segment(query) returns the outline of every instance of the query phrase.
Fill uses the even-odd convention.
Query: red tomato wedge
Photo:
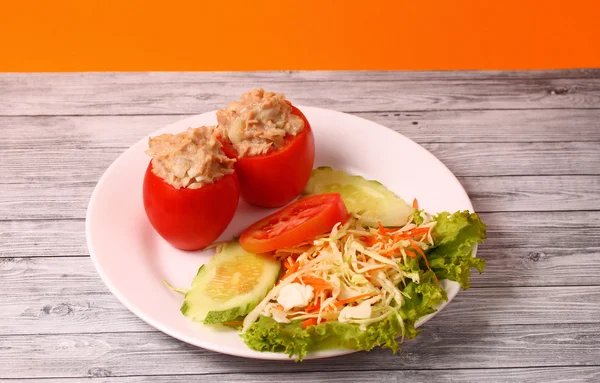
[[[264,253],[295,245],[312,240],[319,235],[329,232],[337,222],[344,223],[348,217],[348,212],[341,197],[338,193],[330,193],[317,195],[301,199],[258,221],[250,226],[241,234],[240,243],[244,250],[253,253]]]
[[[264,207],[280,207],[290,202],[300,194],[308,182],[313,167],[315,151],[314,136],[310,124],[302,112],[288,102],[292,109],[292,113],[302,118],[304,122],[304,129],[295,136],[285,136],[284,145],[263,155],[239,157],[236,148],[227,140],[219,139],[223,146],[222,150],[229,158],[238,158],[234,166],[239,177],[242,198],[252,204]]]

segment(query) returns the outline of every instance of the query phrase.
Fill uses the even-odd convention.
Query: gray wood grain
[[[442,161],[456,176],[463,177],[482,176],[486,177],[495,176],[596,175],[600,174],[600,141],[596,142],[572,142],[558,143],[554,142],[530,143],[495,143],[495,151],[489,151],[489,143],[431,143],[422,145]],[[83,147],[69,148],[54,147],[33,151],[29,148],[14,148],[2,150],[0,157],[0,183],[12,183],[16,181],[38,185],[43,182],[95,182],[112,161],[125,150],[117,148],[89,148]],[[87,155],[81,156],[83,149]]]
[[[479,256],[487,259],[487,268],[485,273],[476,277],[473,282],[473,286],[555,286],[600,285],[600,231],[597,226],[600,222],[600,212],[540,212],[536,213],[481,213],[482,218],[488,225],[488,234],[489,238],[479,251]],[[0,257],[40,257],[87,254],[85,242],[83,221],[9,221],[0,223]],[[5,261],[4,268],[10,268],[9,263],[18,263],[29,266],[28,262],[17,259]],[[548,246],[556,237],[562,240],[552,247]],[[33,265],[40,268],[47,264]],[[564,228],[565,225],[578,228]],[[92,270],[90,278],[96,274]],[[531,232],[540,233],[532,236]],[[61,259],[56,264],[63,264]],[[61,282],[57,275],[57,283]]]
[[[125,337],[140,337],[129,332],[155,332],[155,330],[135,316],[117,301],[104,287],[101,281],[96,279],[78,283],[71,281],[61,282],[61,288],[56,288],[58,279],[39,282],[39,286],[26,294],[15,289],[28,289],[23,283],[15,283],[4,291],[12,296],[0,299],[2,305],[0,333],[13,335],[18,334],[76,334],[82,331],[88,333],[123,332]],[[561,287],[472,288],[459,294],[440,314],[431,320],[432,325],[443,325],[447,323],[468,323],[473,326],[524,325],[538,325],[600,323],[598,316],[597,302],[600,296],[600,286]],[[67,273],[63,279],[71,278]]]
[[[486,142],[577,142],[600,141],[600,132],[598,119],[600,110],[555,109],[553,110],[528,110],[526,114],[519,110],[461,110],[382,113],[375,112],[353,113],[355,115],[384,125],[420,143],[455,142],[459,143]],[[126,148],[162,127],[192,115],[158,115],[122,116],[70,116],[0,117],[0,126],[5,137],[0,142],[0,149],[25,148],[62,148],[66,149],[81,148]]]
[[[472,287],[479,287],[547,286],[597,285],[600,280],[598,276],[598,263],[600,259],[600,250],[597,243],[583,243],[574,248],[560,248],[549,245],[534,248],[520,247],[493,247],[483,244],[477,253],[479,257],[486,259],[487,265],[484,273],[473,278]],[[535,235],[535,231],[531,231],[529,235]]]
[[[509,176],[497,177],[458,177],[471,199],[477,212],[488,212],[521,211],[525,212],[546,211],[600,210],[599,192],[600,188],[600,176],[523,176],[519,177]],[[29,184],[19,183],[10,183],[0,184],[2,195],[0,202],[0,220],[65,219],[84,219],[88,202],[97,181],[74,180],[70,182],[41,183],[33,187]]]
[[[104,374],[119,376],[124,375],[163,375],[172,373],[175,368],[178,374],[241,373],[270,371],[289,372],[322,370],[326,366],[327,371],[368,370],[429,369],[502,368],[532,367],[597,366],[600,355],[600,348],[596,347],[600,339],[600,331],[597,324],[547,325],[472,326],[467,323],[449,323],[434,326],[427,323],[418,338],[405,342],[402,352],[395,355],[387,350],[376,349],[368,353],[362,352],[326,360],[309,360],[302,363],[264,361],[228,356],[191,346],[158,332],[124,334],[120,333],[0,336],[0,359],[12,362],[0,364],[0,376],[8,378],[63,377],[86,377],[100,370]]]
[[[111,295],[97,274],[89,257],[73,257],[66,259],[58,257],[39,258],[0,258],[0,308],[0,334],[46,334],[71,333],[83,330],[87,333],[108,332],[153,331],[150,327],[135,317]],[[530,274],[525,278],[511,277],[512,270],[506,267],[497,266],[489,272],[473,276],[473,287],[469,290],[461,292],[446,309],[433,319],[431,323],[470,323],[474,325],[547,324],[600,323],[597,311],[600,298],[600,279],[597,271],[599,254],[594,255],[586,269],[586,261],[579,261],[577,267],[569,267],[575,258],[566,256],[557,259],[556,272],[546,272],[551,266],[538,266],[546,261],[541,257],[535,260],[529,259],[531,266],[524,264],[520,268],[528,269]],[[518,259],[505,259],[503,250],[498,249],[496,259],[487,258],[490,265],[499,260],[506,263],[518,263]],[[571,280],[562,284],[551,277],[563,273]],[[520,313],[516,318],[514,312]]]
[[[176,381],[270,382],[277,381],[478,381],[596,381],[600,379],[600,339],[598,311],[600,296],[600,69],[541,71],[402,72],[397,71],[202,73],[122,73],[0,74],[0,380],[78,381],[89,376],[105,382]],[[84,218],[89,196],[102,173],[123,150],[157,129],[189,115],[215,110],[255,85],[283,92],[295,103],[346,111],[390,127],[428,148],[456,173],[488,227],[488,239],[478,252],[489,264],[484,274],[473,276],[472,289],[460,293],[445,310],[424,326],[424,331],[416,340],[407,342],[399,356],[380,350],[321,361],[309,361],[299,364],[240,359],[189,346],[158,332],[129,312],[106,288],[92,266],[85,243]]]
[[[107,376],[111,371],[100,368],[89,370],[89,376],[94,378],[94,382],[103,383],[137,383],[150,381],[159,383],[166,382],[213,382],[218,381],[223,383],[238,382],[252,383],[289,382],[338,382],[345,383],[351,381],[370,383],[432,382],[480,382],[499,383],[514,382],[518,383],[557,382],[597,382],[600,378],[600,367],[592,366],[572,366],[574,367],[530,368],[456,369],[385,371],[306,372],[282,373],[266,373],[262,372],[238,374],[167,375],[116,377]],[[80,378],[64,378],[54,379],[50,378],[43,381],[47,383],[69,382]],[[5,381],[16,382],[30,382],[36,379],[11,379]]]
[[[594,176],[525,176],[521,177],[499,176],[497,177],[459,177],[473,203],[476,211],[486,212],[495,211],[559,211],[582,210],[600,210],[600,201],[598,191],[600,187],[600,177]]]
[[[229,71],[205,72],[132,72],[125,73],[115,72],[52,73],[0,73],[0,81],[6,84],[16,88],[31,84],[43,84],[57,86],[65,82],[76,82],[95,85],[108,82],[126,84],[144,83],[159,78],[165,83],[184,83],[189,82],[206,83],[221,82],[219,83],[266,81],[296,82],[309,81],[348,81],[353,82],[363,80],[384,81],[427,80],[478,80],[483,79],[507,81],[518,79],[540,80],[549,79],[576,79],[597,78],[600,74],[600,70],[592,68],[582,68],[578,69],[544,70],[529,70],[525,71],[513,70],[433,71],[394,71],[390,70],[338,71],[302,71],[294,70],[233,72]]]
[[[594,210],[588,212],[553,212],[481,213],[481,217],[488,226],[488,240],[479,248],[478,256],[487,259],[487,268],[485,273],[476,277],[473,282],[473,287],[546,286],[600,285],[600,212]],[[16,258],[3,261],[5,270],[14,267],[9,263],[17,263],[24,267],[30,267],[39,269],[53,265],[62,265],[65,260],[60,260],[55,263],[29,263],[24,257],[44,257],[83,256],[88,254],[85,243],[84,220],[51,221],[47,220],[35,221],[19,220],[15,221],[0,221],[0,258]],[[92,277],[96,274],[92,271],[88,276]],[[58,275],[56,283],[60,283]],[[57,274],[61,271],[55,268]]]
[[[0,115],[73,115],[156,114],[193,114],[218,108],[237,98],[250,88],[260,86],[266,89],[286,93],[289,99],[296,104],[315,106],[350,112],[385,111],[411,111],[465,109],[520,109],[597,108],[600,101],[600,78],[596,72],[582,78],[536,78],[488,79],[473,79],[466,76],[459,79],[449,78],[428,78],[394,80],[390,79],[376,80],[362,76],[362,72],[350,72],[346,80],[322,79],[307,81],[281,81],[276,78],[262,77],[250,77],[246,80],[234,81],[230,78],[216,75],[210,79],[203,73],[166,73],[129,74],[48,74],[42,77],[7,76],[0,81]]]
[[[88,254],[85,236],[85,223],[83,219],[77,220],[44,220],[38,221],[10,220],[0,221],[0,258],[7,257],[38,257],[61,256],[79,256]]]
[[[513,212],[479,213],[482,219],[488,225],[488,239],[480,252],[488,248],[494,251],[498,248],[522,248],[528,250],[547,247],[552,240],[561,236],[561,241],[553,246],[558,249],[582,250],[586,248],[592,250],[600,246],[600,211],[572,211],[558,212],[550,211],[548,212]],[[85,239],[85,225],[84,218],[61,220],[18,220],[0,221],[0,257],[33,257],[78,256],[88,255]],[[532,231],[540,234],[531,236]]]

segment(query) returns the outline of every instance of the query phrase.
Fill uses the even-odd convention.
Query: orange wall
[[[284,1],[268,0],[254,6],[252,1],[209,1],[67,0],[43,1],[4,0],[0,6],[0,71],[208,70],[323,69],[508,69],[600,67],[600,27],[595,27],[600,19],[600,1],[557,0],[504,0],[482,1],[440,0],[354,1],[326,0]]]

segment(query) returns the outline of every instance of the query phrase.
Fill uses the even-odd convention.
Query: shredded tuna
[[[229,158],[222,152],[220,142],[215,138],[214,127],[203,126],[198,128],[190,128],[186,131],[178,134],[165,134],[149,139],[149,149],[145,152],[152,157],[152,171],[177,189],[182,188],[196,189],[213,182],[223,176],[232,173],[235,160]]]
[[[255,89],[242,95],[241,101],[230,103],[226,109],[217,111],[218,126],[217,131],[221,137],[229,140],[237,150],[239,156],[250,156],[264,154],[273,148],[277,149],[283,145],[284,137],[288,135],[296,135],[304,129],[304,122],[300,117],[292,113],[292,108],[285,101],[285,95],[271,92],[266,92],[262,89]]]

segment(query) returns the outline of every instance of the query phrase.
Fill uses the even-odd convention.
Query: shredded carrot
[[[306,285],[308,285],[312,286],[315,290],[316,291],[320,291],[325,290],[333,288],[332,287],[328,282],[322,279],[317,277],[307,276],[302,276],[302,277],[297,278],[302,280]]]
[[[421,255],[425,262],[427,268],[431,271],[431,269],[428,263],[427,257],[426,256],[422,249],[419,247],[417,243],[412,240],[409,239],[410,242],[414,249]]]
[[[407,231],[413,236],[420,234],[428,233],[430,229],[430,227],[420,227],[422,228],[418,228]]]
[[[419,209],[419,207],[418,200],[415,198],[414,198],[412,203],[412,207],[417,210]]]
[[[317,318],[310,318],[301,322],[301,323],[304,329],[305,328],[318,324]],[[325,322],[324,318],[321,322]]]
[[[290,267],[289,267],[283,276],[280,280],[280,281],[286,278],[293,273],[297,271],[299,265],[298,262],[296,262]]]
[[[289,255],[285,260],[283,263],[283,266],[287,269],[291,269],[292,267],[295,271],[298,267],[297,263],[294,258],[296,256],[292,255]]]
[[[379,220],[378,222],[379,234],[382,235],[386,235],[386,231],[381,222]]]
[[[403,233],[395,235],[392,238],[396,241],[402,240],[409,239],[420,234],[425,234],[429,232],[430,228],[428,227],[422,227],[424,228],[419,228],[413,229]]]
[[[320,307],[321,305],[320,301],[316,300],[314,300],[316,301],[312,304],[306,307],[305,311],[308,313],[311,313],[320,311]]]
[[[406,255],[408,256],[416,259],[417,257],[417,256],[414,252],[407,250],[405,250]]]
[[[390,233],[398,230],[398,228],[397,227],[393,227],[389,228],[384,227],[380,221],[378,221],[378,233],[382,236],[386,236]]]
[[[379,294],[370,293],[366,293],[342,300],[336,302],[335,304],[336,306],[340,306],[345,304],[354,302],[361,299],[368,298],[378,295]]]
[[[385,257],[392,257],[398,254],[397,249],[393,250],[389,249],[384,249],[380,251],[379,250],[379,254]]]
[[[372,246],[379,242],[375,238],[368,236],[363,236],[359,238],[369,246]]]

